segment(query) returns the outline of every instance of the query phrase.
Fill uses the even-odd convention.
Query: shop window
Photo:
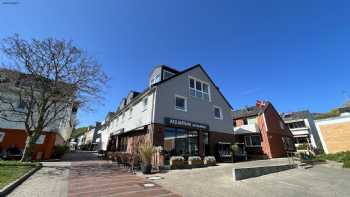
[[[122,137],[119,137],[118,150],[122,152],[126,152],[127,151],[128,137],[126,136]]]
[[[189,156],[198,155],[198,132],[196,131],[188,131],[184,129],[176,128],[169,128],[169,127],[164,129],[164,150],[167,161],[172,156]]]
[[[187,111],[187,99],[184,97],[176,95],[175,98],[175,108],[176,110]]]

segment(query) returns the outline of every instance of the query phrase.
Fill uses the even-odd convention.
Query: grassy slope
[[[348,152],[341,152],[333,154],[324,154],[317,156],[318,159],[325,160],[330,160],[339,162],[343,162],[344,163],[343,167],[346,168],[350,168],[350,151],[346,151]]]
[[[31,165],[0,165],[0,189],[23,175],[33,168],[35,167]]]

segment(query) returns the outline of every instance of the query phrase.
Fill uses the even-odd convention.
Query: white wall
[[[106,127],[101,131],[101,141],[102,147],[101,145],[102,150],[106,150],[107,146],[108,140],[111,134],[124,129],[124,132],[128,132],[134,129],[147,125],[151,124],[152,118],[152,113],[154,93],[150,92],[148,95],[144,97],[136,103],[131,106],[129,106],[123,110],[124,112],[120,114],[116,117],[110,122],[106,123]],[[147,107],[145,109],[143,101],[147,97],[148,101],[147,103]],[[132,113],[130,117],[130,114],[130,107],[132,107]],[[122,114],[124,114],[124,119],[122,118]]]
[[[73,125],[72,123],[75,118],[75,114],[73,113],[72,112],[72,107],[68,107],[67,109],[62,112],[61,112],[63,117],[65,117],[64,119],[60,120],[59,120],[48,125],[48,127],[44,129],[45,131],[52,132],[57,132],[65,139],[63,140],[68,140],[70,137],[71,133],[73,129],[72,127]],[[13,106],[17,107],[19,103],[19,100],[18,95],[8,89],[5,90],[0,87],[0,96],[6,97],[6,100],[11,100],[13,105]],[[0,128],[15,129],[25,130],[25,126],[23,122],[15,122],[7,121],[3,119],[0,119]],[[10,105],[6,105],[0,102],[0,108],[5,109],[9,107],[10,107]],[[10,113],[6,114],[10,120],[14,115]],[[20,117],[18,120],[22,120]]]

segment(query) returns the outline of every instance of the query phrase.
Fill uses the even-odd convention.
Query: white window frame
[[[187,112],[187,97],[186,97],[179,95],[175,95],[174,99],[175,98],[174,102],[175,100],[175,110],[177,110]],[[179,109],[176,105],[176,98],[179,98],[184,99],[184,109],[180,108]]]
[[[188,77],[188,79],[189,95],[190,96],[194,98],[199,98],[197,99],[205,100],[204,98],[204,94],[208,94],[208,101],[211,102],[211,87],[209,83],[204,81],[191,76]],[[196,96],[192,96],[190,92],[192,90],[194,90],[196,95],[196,91],[201,92],[202,96],[200,98]],[[197,90],[196,88],[196,82],[200,82],[201,84],[201,91]],[[203,84],[207,85],[208,87],[208,93],[205,93],[203,90]],[[194,88],[191,88],[190,83],[190,79],[194,80]]]
[[[246,135],[248,136],[244,136],[244,140],[246,147],[261,147],[261,137],[258,135]],[[260,145],[253,145],[252,142],[252,137],[255,136],[259,137],[260,141]],[[247,138],[250,142],[250,145],[248,145],[247,140]]]
[[[223,120],[223,115],[222,108],[218,106],[214,105],[213,108],[214,118],[218,120]],[[215,112],[216,107],[218,110],[219,108],[220,113],[220,117],[216,117]]]

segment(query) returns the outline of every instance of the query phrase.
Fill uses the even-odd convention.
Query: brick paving
[[[106,197],[177,197],[181,196],[163,188],[160,186],[142,177],[129,173],[126,168],[121,168],[105,161],[86,161],[82,162],[72,162],[70,171],[68,197],[94,197],[92,196]],[[151,183],[155,185],[152,187],[144,187],[145,183]]]

